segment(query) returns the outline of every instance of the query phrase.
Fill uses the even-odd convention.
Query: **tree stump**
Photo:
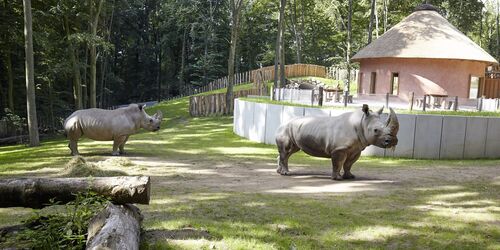
[[[115,205],[111,203],[108,203],[107,207],[95,216],[94,216],[89,224],[87,241],[86,245],[86,249],[110,249],[133,250],[138,250],[140,242],[141,224],[143,217],[138,208],[130,204],[120,205]]]

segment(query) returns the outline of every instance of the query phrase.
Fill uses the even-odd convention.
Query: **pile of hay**
[[[81,156],[75,156],[67,163],[63,172],[62,175],[68,177],[85,177],[92,176],[97,177],[116,176],[120,176],[127,175],[127,173],[120,170],[115,170],[118,169],[129,167],[134,165],[127,159],[119,158],[112,158],[102,161],[96,163],[88,162]]]

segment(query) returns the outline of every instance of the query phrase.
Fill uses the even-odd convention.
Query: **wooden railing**
[[[260,85],[267,81],[270,81],[274,79],[274,66],[265,67],[245,72],[238,73],[234,75],[235,85],[250,83],[254,83],[258,88],[262,87]],[[323,66],[308,64],[294,64],[292,65],[286,65],[285,70],[285,74],[288,78],[292,77],[311,76],[327,78],[327,68]],[[213,81],[204,86],[198,87],[188,86],[181,88],[180,94],[178,96],[167,98],[167,100],[174,99],[220,89],[227,88],[229,80],[227,76]]]

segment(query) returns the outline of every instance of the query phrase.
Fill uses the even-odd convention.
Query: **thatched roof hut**
[[[371,58],[420,58],[449,59],[468,60],[485,62],[491,64],[498,63],[497,60],[490,55],[470,39],[451,24],[435,10],[429,10],[428,9],[415,11],[380,37],[358,52],[352,59],[354,61]]]
[[[443,95],[446,93],[451,96],[468,97],[474,98],[471,93],[477,93],[477,90],[471,90],[471,86],[477,88],[471,81],[484,77],[486,67],[493,64],[498,64],[498,61],[451,24],[431,5],[421,5],[411,14],[374,41],[359,51],[351,60],[360,63],[360,72],[358,84],[358,90],[360,94],[382,94],[389,93],[407,99],[410,92],[414,92],[416,96],[427,94],[425,90],[433,89]]]

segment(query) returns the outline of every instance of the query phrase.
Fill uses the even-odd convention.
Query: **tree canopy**
[[[230,0],[133,0],[129,1],[103,0],[72,1],[68,0],[47,0],[32,2],[35,81],[39,122],[42,129],[59,127],[63,118],[76,109],[90,107],[94,98],[97,106],[105,108],[114,105],[167,98],[179,94],[183,88],[203,86],[213,80],[227,75],[231,29]],[[301,62],[327,66],[345,64],[347,49],[348,0],[288,0],[285,8],[284,42],[286,64]],[[23,32],[23,5],[20,1],[2,0],[0,11],[0,115],[4,116],[6,107],[20,116],[26,116]],[[242,0],[241,14],[234,64],[235,73],[274,64],[280,1],[272,0]],[[498,57],[497,2],[476,0],[432,0],[427,2],[439,8],[442,15],[491,54]],[[352,2],[352,34],[351,55],[367,44],[370,30],[374,39],[411,13],[423,1],[381,0],[361,0]],[[95,97],[91,91],[95,83]]]

